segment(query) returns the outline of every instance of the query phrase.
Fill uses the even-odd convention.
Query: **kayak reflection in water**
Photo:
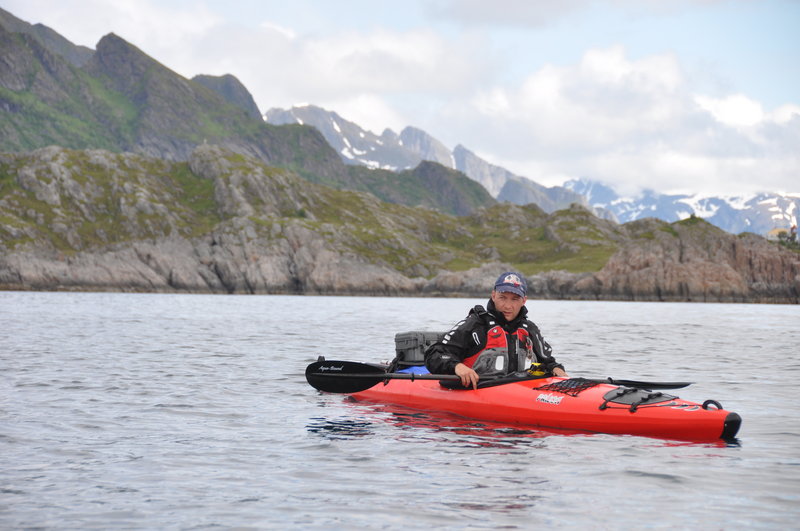
[[[499,276],[495,283],[486,309],[479,305],[471,309],[466,319],[460,322],[439,341],[428,348],[425,353],[425,365],[430,372],[436,374],[454,374],[460,377],[463,386],[476,388],[480,377],[498,377],[526,371],[531,363],[539,363],[541,368],[549,375],[567,377],[564,367],[553,358],[551,346],[545,341],[538,327],[527,318],[527,285],[522,275],[514,272],[506,272]]]

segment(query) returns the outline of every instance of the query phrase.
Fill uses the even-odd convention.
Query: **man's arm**
[[[470,317],[458,325],[444,336],[442,340],[430,346],[425,353],[425,364],[430,372],[436,374],[455,374],[461,376],[465,386],[477,382],[477,373],[461,362],[465,359],[481,349],[480,341],[483,335],[472,332],[477,332],[475,319]]]

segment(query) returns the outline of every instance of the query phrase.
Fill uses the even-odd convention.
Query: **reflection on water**
[[[373,418],[405,430],[425,430],[436,433],[443,433],[493,441],[498,444],[513,444],[524,439],[533,439],[552,436],[592,435],[584,431],[526,427],[513,427],[506,424],[496,423],[481,420],[469,419],[448,413],[431,411],[422,412],[402,406],[391,404],[375,404],[356,401],[347,397],[350,406],[359,411],[359,415],[363,418]]]
[[[360,421],[349,419],[338,419],[312,418],[310,423],[306,426],[309,432],[320,435],[330,439],[340,439],[354,437],[361,437],[375,433],[371,430],[371,423],[366,421]]]

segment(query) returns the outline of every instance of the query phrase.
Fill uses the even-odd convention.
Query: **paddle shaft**
[[[317,373],[316,376],[329,377],[352,378],[363,379],[363,378],[376,380],[376,383],[380,381],[392,379],[419,380],[446,380],[455,381],[461,378],[455,375],[435,374],[393,373],[384,373],[379,375],[359,373]],[[595,383],[603,383],[612,385],[653,389],[675,389],[687,387],[692,382],[651,382],[611,378],[603,379],[594,379],[586,378],[585,380]]]
[[[322,360],[309,365],[306,370],[306,378],[309,384],[321,391],[340,393],[353,393],[365,390],[381,382],[392,379],[419,380],[444,380],[455,381],[461,379],[455,375],[400,373],[387,373],[383,367],[365,363],[344,361]],[[585,379],[591,382],[648,389],[676,389],[688,386],[691,382],[650,382],[607,378],[605,379]]]
[[[316,376],[329,377],[354,378],[366,378],[380,381],[388,379],[426,380],[461,380],[457,375],[436,374],[392,373],[385,373],[380,375],[359,373],[317,373]]]

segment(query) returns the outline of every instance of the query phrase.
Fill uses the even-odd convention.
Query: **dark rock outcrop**
[[[564,272],[551,272],[534,276],[532,283],[534,296],[546,298],[659,301],[742,302],[800,303],[800,255],[777,246],[754,234],[731,235],[697,218],[671,224],[650,218],[624,225],[633,238],[625,242],[598,273],[571,274]]]
[[[780,302],[797,303],[800,295],[800,255],[770,243],[761,237],[747,233],[737,236],[729,234],[698,218],[691,218],[682,222],[671,224],[650,219],[642,223],[650,228],[645,237],[624,245],[592,279],[593,289],[605,299],[724,302]],[[590,284],[588,280],[575,286],[580,289]],[[634,224],[629,224],[641,231],[641,224]]]

